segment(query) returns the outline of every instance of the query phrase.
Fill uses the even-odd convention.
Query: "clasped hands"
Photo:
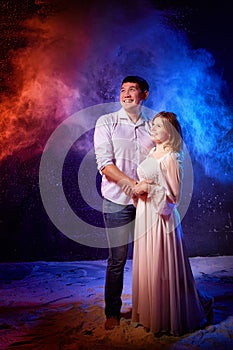
[[[129,196],[136,197],[140,197],[145,195],[149,192],[148,185],[151,182],[144,180],[143,180],[139,182],[131,181],[124,179],[119,182],[119,183],[124,193],[128,195]]]

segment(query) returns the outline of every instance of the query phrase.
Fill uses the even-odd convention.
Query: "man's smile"
[[[124,99],[123,102],[126,103],[130,103],[134,102],[134,99],[132,99],[126,98],[128,99]]]

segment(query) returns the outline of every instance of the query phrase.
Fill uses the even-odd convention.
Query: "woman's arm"
[[[181,193],[182,173],[182,168],[180,163],[178,159],[178,155],[176,153],[172,153],[161,162],[161,167],[162,175],[164,179],[164,186],[165,184],[167,198],[171,203],[176,204],[179,202]]]

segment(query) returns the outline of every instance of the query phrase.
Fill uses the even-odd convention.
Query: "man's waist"
[[[126,195],[122,190],[117,184],[113,182],[103,181],[102,184],[101,189],[102,195],[104,198],[109,200],[115,203],[125,205],[134,203],[131,197]]]

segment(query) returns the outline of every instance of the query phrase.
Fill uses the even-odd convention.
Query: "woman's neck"
[[[160,144],[156,144],[155,148],[155,152],[158,153],[169,153],[167,152],[171,151],[171,147],[168,145],[164,143],[158,143]]]

